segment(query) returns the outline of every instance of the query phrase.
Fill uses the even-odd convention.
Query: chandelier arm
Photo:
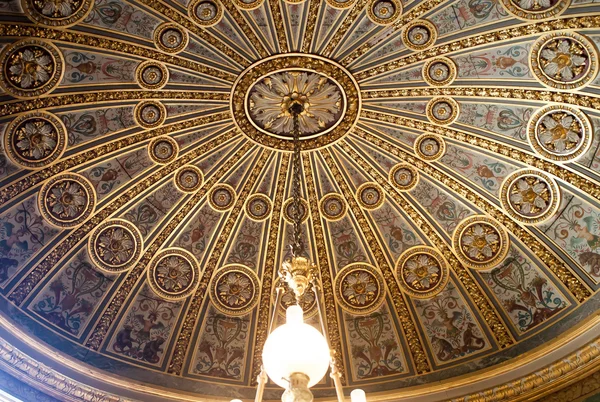
[[[276,292],[275,301],[273,309],[271,313],[270,322],[269,321],[267,336],[272,332],[273,327],[277,311],[280,301],[283,290],[283,283],[282,285],[283,280],[281,277],[278,282],[278,284],[276,288]]]

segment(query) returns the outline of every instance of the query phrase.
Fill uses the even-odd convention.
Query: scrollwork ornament
[[[141,234],[137,227],[128,221],[121,219],[114,219],[104,222],[97,226],[92,233],[88,241],[88,252],[95,266],[104,271],[112,274],[125,272],[133,267],[137,262],[141,254],[143,247],[143,242]]]
[[[592,125],[588,117],[578,109],[565,105],[549,105],[538,110],[530,117],[527,128],[528,140],[533,149],[544,158],[554,161],[565,162],[575,161],[587,153],[592,143],[593,132]]]
[[[72,173],[64,173],[55,176],[44,183],[38,195],[38,203],[41,214],[51,225],[61,228],[70,228],[78,226],[82,223],[93,213],[96,203],[96,198],[94,189],[89,180],[80,175]]]
[[[495,220],[485,215],[471,216],[461,221],[454,231],[452,241],[453,247],[459,260],[464,265],[471,268],[480,269],[492,268],[502,262],[509,252],[510,246],[510,242],[508,232]]]
[[[429,101],[426,107],[426,115],[431,122],[442,125],[448,125],[453,123],[457,118],[460,112],[460,107],[457,101],[448,97],[436,97]]]
[[[339,9],[345,9],[350,7],[357,1],[355,0],[326,0],[328,5],[329,5],[334,8]]]
[[[438,34],[436,26],[428,20],[415,20],[405,26],[402,32],[402,39],[406,47],[415,51],[421,51],[430,48],[436,42]]]
[[[20,115],[11,122],[6,129],[4,137],[4,149],[7,155],[14,163],[27,169],[36,169],[45,167],[60,159],[67,147],[67,131],[62,121],[56,115],[46,112],[40,111],[36,111]]]
[[[571,3],[571,0],[501,0],[501,3],[506,10],[515,17],[525,20],[543,20],[558,16],[568,9]]]
[[[169,78],[169,71],[163,64],[153,61],[144,61],[136,68],[136,79],[139,86],[145,89],[154,90],[163,88],[166,84]]]
[[[188,13],[193,20],[198,24],[205,27],[216,25],[223,17],[223,7],[219,1],[209,0],[195,0],[190,2],[188,9]]]
[[[423,78],[429,85],[436,86],[446,86],[451,84],[457,77],[457,67],[452,59],[445,57],[437,57],[427,61],[424,65],[422,72]]]
[[[212,303],[217,309],[226,314],[232,316],[237,316],[246,314],[254,308],[258,302],[260,293],[260,282],[255,272],[248,268],[242,265],[227,265],[218,270],[212,279],[209,288],[209,293]]]
[[[335,296],[341,308],[353,314],[367,314],[376,310],[380,307],[385,298],[385,285],[384,280],[380,272],[373,266],[363,263],[353,263],[345,267],[336,275],[334,283]]]
[[[157,48],[165,52],[175,54],[180,52],[186,48],[188,44],[189,38],[188,32],[175,23],[163,23],[155,29],[153,37],[154,42]]]
[[[134,111],[134,117],[136,121],[141,127],[149,129],[151,128],[155,128],[163,124],[167,115],[167,111],[165,106],[160,101],[148,100],[147,101],[143,101],[137,104]]]
[[[598,72],[599,65],[598,58],[598,52],[594,44],[586,37],[571,31],[558,31],[543,36],[536,40],[531,48],[529,62],[531,70],[537,80],[546,86],[557,89],[568,90],[584,87],[594,80]]]
[[[361,185],[356,191],[356,195],[360,206],[364,208],[369,210],[373,210],[379,208],[383,203],[385,199],[384,193],[382,189],[377,183],[373,182],[366,182]]]
[[[258,194],[254,194],[248,198],[245,205],[246,213],[251,219],[257,221],[261,221],[267,219],[271,215],[272,209],[272,203],[270,199],[266,195],[257,193]]]
[[[152,160],[156,163],[161,164],[167,164],[173,161],[178,157],[179,147],[177,143],[173,138],[166,136],[162,136],[155,138],[149,143],[148,148],[149,155]]]
[[[188,193],[193,193],[200,189],[203,183],[203,175],[201,170],[197,167],[193,165],[186,165],[178,170],[174,178],[175,184],[178,189],[183,192]]]
[[[57,1],[47,0],[21,0],[22,8],[29,19],[38,24],[50,27],[70,27],[85,19],[91,11],[94,4],[94,0],[61,0]]]
[[[319,206],[320,211],[322,216],[331,221],[336,221],[342,219],[346,214],[347,207],[345,199],[339,194],[335,193],[329,193],[324,196],[321,200]]]
[[[50,93],[60,84],[64,73],[64,61],[63,56],[59,49],[51,42],[39,39],[25,39],[6,46],[0,54],[0,65],[3,71],[0,80],[0,87],[14,97],[23,99],[38,97]]]
[[[389,25],[395,22],[403,12],[401,0],[371,0],[367,7],[367,16],[375,23],[381,25]]]
[[[214,186],[211,190],[209,194],[208,199],[210,206],[214,209],[218,211],[226,211],[232,208],[235,202],[236,198],[236,193],[233,187],[225,183],[221,183]]]
[[[406,250],[400,257],[396,266],[396,272],[401,289],[407,294],[415,298],[430,298],[435,296],[445,288],[449,278],[449,266],[446,260],[440,252],[435,248],[427,246],[416,246]]]
[[[390,170],[389,175],[389,180],[398,190],[403,191],[408,191],[412,189],[417,185],[419,178],[419,173],[417,169],[413,166],[407,163],[402,163],[397,165],[396,165]]]
[[[417,155],[422,159],[428,161],[435,161],[439,159],[444,155],[446,148],[444,138],[438,135],[434,134],[422,134],[416,139],[414,146],[414,150]]]
[[[180,300],[188,297],[193,294],[199,285],[200,275],[200,268],[194,256],[186,250],[179,248],[168,248],[157,253],[151,261],[147,270],[147,280],[152,290],[160,297],[167,300]]]
[[[285,220],[290,223],[294,223],[294,212],[293,208],[294,203],[291,197],[284,202],[283,207],[283,215]],[[308,204],[305,199],[300,199],[300,221],[303,222],[308,218],[308,214],[309,209]]]
[[[535,224],[543,222],[551,218],[556,212],[560,204],[560,193],[559,188],[555,180],[543,172],[533,169],[526,168],[514,172],[505,178],[501,186],[500,193],[500,200],[503,207],[508,214],[516,220],[526,224]]]

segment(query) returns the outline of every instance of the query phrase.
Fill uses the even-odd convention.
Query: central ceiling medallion
[[[330,144],[344,136],[354,125],[359,117],[360,107],[360,91],[357,83],[346,69],[333,61],[315,55],[287,54],[271,57],[253,64],[240,75],[233,88],[231,96],[231,106],[235,121],[240,129],[253,140],[267,147],[292,151],[293,145],[293,117],[290,111],[291,103],[299,103],[304,107],[299,117],[300,139],[301,149],[314,149]]]

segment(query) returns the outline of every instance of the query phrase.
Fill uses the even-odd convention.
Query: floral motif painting
[[[244,364],[248,347],[248,331],[250,316],[230,317],[219,313],[210,306],[207,318],[201,332],[196,350],[196,354],[190,372],[194,374],[233,380],[243,380],[244,372]]]
[[[349,340],[351,363],[351,372],[353,379],[357,381],[379,377],[401,374],[406,371],[406,364],[403,357],[404,353],[400,345],[399,334],[388,309],[385,305],[377,311],[369,315],[358,316],[344,313],[344,323]]]
[[[539,267],[523,254],[517,247],[513,245],[508,256],[501,265],[490,270],[482,271],[481,275],[504,309],[519,332],[524,333],[550,319],[570,304],[566,298]]]
[[[262,235],[264,224],[260,222],[256,222],[246,218],[240,227],[236,238],[230,246],[229,253],[226,260],[228,264],[241,264],[255,270],[257,266]]]
[[[443,291],[431,299],[413,300],[419,318],[426,332],[426,336],[432,348],[432,354],[437,365],[443,365],[466,356],[482,352],[490,348],[490,344],[470,308],[465,302],[452,280],[451,280]]]
[[[89,140],[133,126],[135,124],[133,116],[133,107],[120,107],[97,109],[62,113],[58,113],[67,130],[68,140],[68,146],[73,146]]]
[[[535,108],[513,106],[496,103],[491,104],[485,103],[461,103],[461,112],[459,116],[458,121],[465,124],[480,128],[521,141],[527,142],[527,124]]]
[[[166,301],[155,294],[145,283],[133,302],[130,306],[107,348],[109,353],[117,354],[126,358],[154,365],[160,365],[164,356],[165,348],[172,334],[175,323],[182,306],[182,301]]]
[[[67,49],[63,49],[63,53],[65,60],[65,72],[63,78],[62,84],[72,84],[109,83],[134,83],[134,72],[138,62],[134,60],[119,59],[112,57],[106,57],[101,54]]]
[[[533,76],[530,70],[528,61],[530,51],[531,43],[523,43],[481,52],[474,52],[464,55],[457,56],[453,58],[458,67],[458,74],[459,78],[496,78],[509,77],[514,80],[525,79],[532,79]]]
[[[122,0],[98,0],[94,2],[92,10],[84,22],[88,24],[123,32],[151,39],[154,29],[161,21],[151,16],[140,9]]]
[[[181,233],[174,243],[175,247],[183,248],[189,251],[195,256],[198,261],[202,261],[202,258],[207,247],[212,238],[213,233],[222,215],[215,211],[206,203],[200,209]]]
[[[162,219],[179,201],[183,194],[177,190],[173,183],[169,181],[148,196],[142,201],[125,213],[122,217],[133,223],[139,229],[142,236],[147,237]]]
[[[349,218],[346,217],[338,221],[332,222],[328,222],[329,230],[330,244],[334,251],[337,269],[341,269],[349,264],[357,262],[368,262],[364,246],[356,234],[357,230],[354,226]]]
[[[402,252],[411,247],[417,245],[422,244],[422,240],[414,229],[408,225],[404,218],[388,202],[384,202],[382,207],[370,213],[378,228],[379,232],[383,239],[394,260],[398,258]]]
[[[438,30],[438,34],[441,36],[467,28],[471,28],[478,25],[489,22],[493,22],[508,18],[508,15],[498,0],[462,0],[443,9],[439,12],[433,15],[430,19],[436,26]]]

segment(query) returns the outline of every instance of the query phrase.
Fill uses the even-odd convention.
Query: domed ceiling
[[[598,51],[600,40],[600,8],[589,0],[145,0],[3,0],[0,4],[0,133],[0,309],[22,328],[67,355],[114,375],[180,392],[212,396],[253,398],[279,267],[289,257],[292,129],[291,102],[304,104],[300,120],[302,155],[302,214],[307,254],[320,271],[326,330],[346,387],[385,391],[462,376],[514,358],[548,342],[596,311],[600,276],[600,90]],[[314,293],[302,300],[309,322],[318,325]],[[333,397],[333,383],[328,376],[314,388],[316,397]],[[270,384],[264,397],[278,399],[282,390]],[[294,300],[287,290],[279,310]]]

